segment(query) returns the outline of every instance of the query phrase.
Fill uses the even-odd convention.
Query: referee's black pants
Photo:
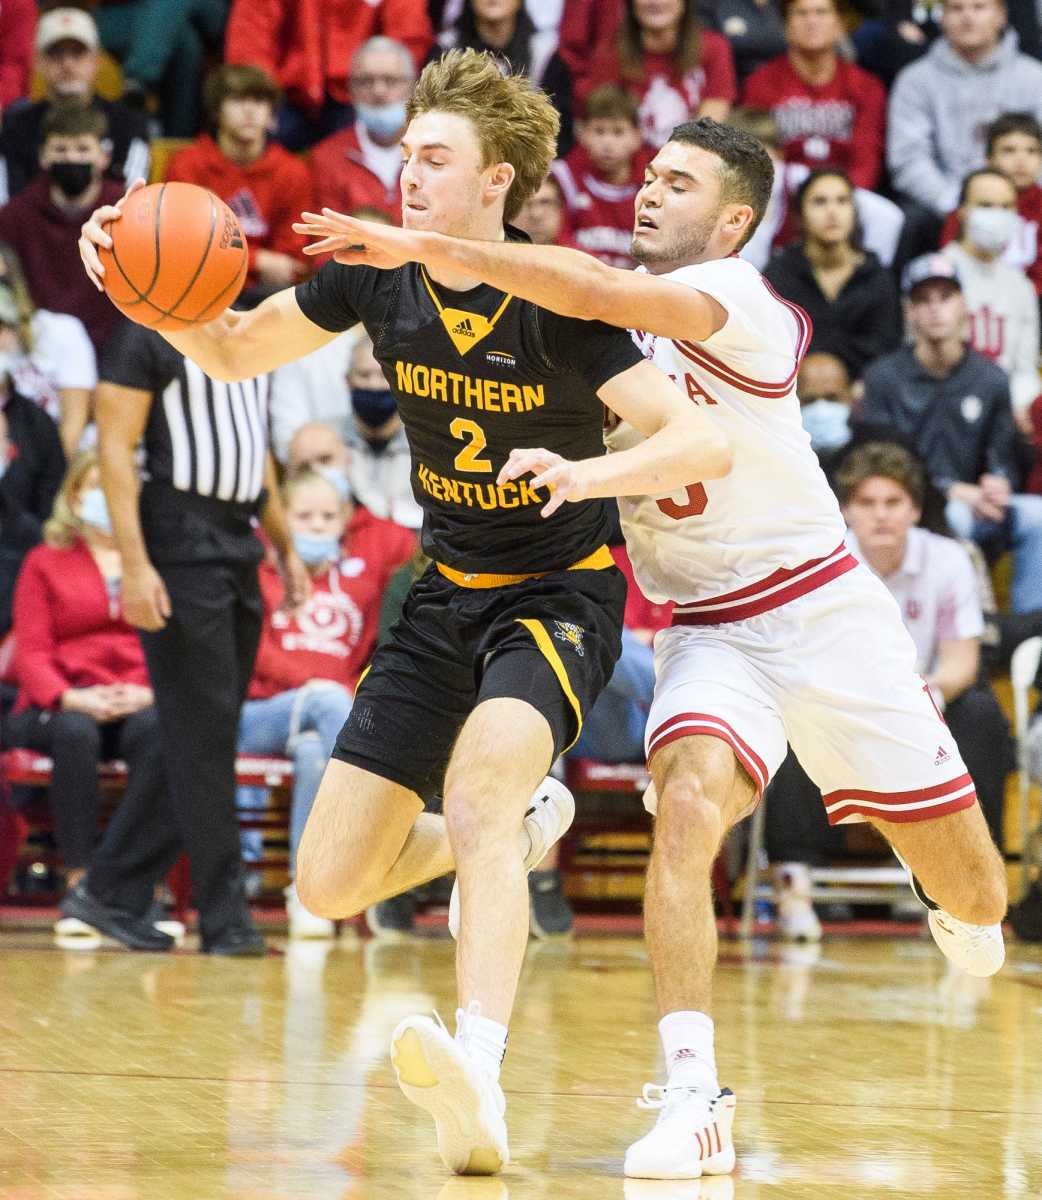
[[[145,802],[120,805],[88,872],[88,890],[103,902],[141,914],[148,910],[154,889],[184,850],[190,861],[193,891],[203,938],[209,942],[248,918],[243,888],[236,800],[235,765],[239,715],[253,668],[262,622],[262,606],[256,572],[261,549],[246,517],[244,525],[220,503],[211,515],[196,497],[177,498],[217,522],[215,529],[180,528],[177,546],[159,539],[142,516],[148,550],[168,590],[172,613],[163,630],[140,633],[158,712],[169,798],[166,806]],[[167,560],[192,550],[212,553],[215,546],[225,549],[221,558],[174,562]],[[188,551],[180,538],[189,535]]]

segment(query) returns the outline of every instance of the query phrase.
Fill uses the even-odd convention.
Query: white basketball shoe
[[[660,1110],[656,1125],[649,1133],[629,1147],[625,1156],[624,1173],[627,1177],[649,1179],[695,1179],[705,1175],[726,1175],[734,1169],[736,1159],[732,1138],[736,1099],[730,1089],[722,1089],[715,1096],[695,1089],[646,1084],[638,1107]]]
[[[567,832],[575,817],[575,804],[573,795],[565,785],[548,775],[534,793],[523,821],[523,827],[528,836],[522,840],[529,845],[522,862],[527,873],[532,871],[543,859],[552,846]],[[447,924],[453,938],[458,938],[460,918],[459,880],[453,882]]]
[[[391,1056],[401,1090],[408,1099],[431,1114],[435,1121],[439,1154],[447,1168],[458,1174],[493,1175],[510,1161],[505,1120],[505,1097],[497,1081],[469,1054],[463,1042],[452,1038],[437,1017],[411,1016],[401,1021],[392,1035]]]
[[[947,959],[966,973],[979,978],[989,977],[997,973],[1004,963],[1005,949],[1001,923],[993,925],[978,925],[962,921],[939,907],[927,894],[907,864],[895,850],[895,855],[908,874],[912,890],[916,897],[927,910],[928,925],[935,942]]]

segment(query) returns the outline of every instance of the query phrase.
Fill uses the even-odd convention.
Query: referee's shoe
[[[100,932],[121,943],[129,949],[139,951],[165,952],[175,948],[175,939],[158,929],[145,918],[121,909],[106,905],[90,894],[82,880],[67,892],[59,906],[63,916],[76,918]]]

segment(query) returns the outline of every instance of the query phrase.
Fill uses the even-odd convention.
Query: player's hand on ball
[[[581,464],[570,461],[551,451],[540,448],[513,450],[499,474],[497,481],[499,485],[517,479],[526,474],[532,474],[531,487],[535,489],[546,488],[550,493],[550,501],[540,510],[543,518],[551,516],[564,502],[578,502],[588,498],[583,485]]]
[[[304,253],[311,256],[332,253],[336,262],[344,265],[365,265],[381,269],[393,269],[411,261],[420,261],[420,246],[417,236],[410,231],[374,222],[359,220],[324,207],[321,214],[307,212],[301,213],[301,220],[293,225],[294,231],[306,237],[320,239],[304,247]]]
[[[81,228],[81,235],[78,243],[80,256],[87,274],[98,290],[103,291],[102,279],[105,274],[105,270],[98,256],[97,248],[111,249],[112,240],[105,227],[122,216],[122,208],[128,198],[135,192],[146,186],[143,179],[139,178],[132,182],[126,192],[115,205],[104,205],[95,210]]]

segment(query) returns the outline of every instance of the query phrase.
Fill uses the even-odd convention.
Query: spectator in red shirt
[[[290,827],[290,872],[292,877],[297,848],[334,743],[350,711],[355,687],[377,641],[382,594],[391,575],[413,554],[415,535],[340,498],[336,485],[314,471],[305,470],[291,477],[283,491],[287,523],[297,551],[311,576],[311,594],[301,608],[290,613],[284,609],[284,587],[277,566],[267,561],[259,570],[265,617],[254,672],[240,720],[239,750],[248,753],[290,755],[295,765]],[[298,902],[292,881],[286,893],[292,936],[332,936],[332,922],[311,916]]]
[[[25,271],[33,302],[38,308],[79,317],[98,353],[118,322],[120,314],[103,293],[99,292],[85,275],[79,261],[78,241],[81,226],[97,206],[115,203],[123,193],[123,186],[103,177],[110,158],[104,144],[108,128],[104,114],[93,108],[53,107],[44,119],[44,139],[40,159],[43,172],[0,210],[0,240],[14,248]]]
[[[5,744],[45,753],[54,760],[50,801],[70,889],[79,880],[88,864],[98,832],[98,762],[119,757],[129,764],[128,792],[161,807],[165,785],[156,712],[139,637],[122,615],[120,596],[122,564],[115,544],[94,452],[86,452],[71,465],[45,529],[45,543],[28,554],[16,589],[14,607],[15,671],[20,691],[14,712],[6,723]]]
[[[35,0],[6,0],[0,7],[0,119],[5,111],[13,102],[28,96],[37,10]]]
[[[875,189],[880,175],[884,144],[886,94],[880,82],[865,71],[840,58],[838,51],[844,28],[835,0],[790,0],[784,10],[788,53],[764,65],[747,79],[743,92],[743,105],[770,111],[776,121],[786,163],[802,163],[809,167],[833,166],[842,169],[856,187]]]
[[[1013,238],[1007,245],[1001,259],[1005,264],[1024,270],[1038,294],[1042,297],[1042,243],[1039,238],[1039,230],[1042,225],[1042,189],[1039,185],[1039,177],[1042,172],[1042,126],[1033,114],[1026,112],[1010,112],[1002,115],[989,125],[985,133],[987,166],[999,171],[1010,179],[1017,190],[1017,209],[1021,219]],[[945,219],[941,239],[942,246],[957,239],[960,233],[959,212],[958,208]]]
[[[579,143],[565,158],[554,161],[550,170],[560,185],[565,201],[570,232],[575,245],[613,267],[630,268],[636,264],[630,254],[634,221],[634,199],[641,185],[645,167],[653,155],[652,148],[642,145],[638,107],[635,98],[622,88],[608,84],[595,88],[586,101],[584,117],[577,125]]]
[[[316,205],[345,213],[363,207],[383,212],[395,225],[401,224],[401,196],[399,181],[402,164],[400,142],[407,123],[406,105],[415,85],[416,69],[406,45],[387,37],[372,38],[357,50],[351,65],[349,87],[356,114],[355,123],[321,141],[310,155]]]
[[[730,45],[723,35],[700,27],[696,0],[626,0],[623,21],[616,39],[600,47],[576,95],[581,105],[597,85],[610,82],[624,87],[638,98],[643,137],[656,149],[665,144],[674,126],[696,116],[725,120],[736,97],[735,69]]]
[[[287,97],[279,118],[279,138],[289,150],[302,150],[349,123],[353,114],[347,76],[355,52],[367,39],[381,34],[393,37],[407,46],[417,69],[422,64],[434,40],[425,0],[288,0],[233,0],[227,27],[225,61],[233,63],[249,63],[263,67],[277,81]]]
[[[292,223],[312,205],[311,175],[304,163],[280,146],[267,140],[279,99],[278,86],[261,68],[227,64],[216,69],[206,81],[203,97],[212,134],[205,132],[171,158],[166,180],[195,183],[217,193],[237,215],[248,242],[250,259],[247,287],[273,290],[293,285],[309,272],[302,250],[303,241],[292,229]]]

